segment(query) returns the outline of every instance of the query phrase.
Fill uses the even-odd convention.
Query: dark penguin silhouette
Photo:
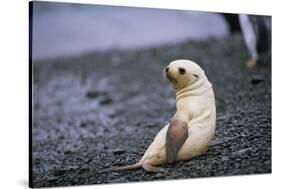
[[[220,13],[224,18],[227,24],[228,24],[229,30],[231,34],[241,32],[241,29],[239,21],[238,14],[224,13]]]
[[[250,61],[249,59],[246,63],[247,67],[251,68],[255,66],[258,60],[260,55],[271,50],[271,19],[269,18],[271,17],[240,14],[239,17],[239,21],[241,29],[246,45],[251,56]]]

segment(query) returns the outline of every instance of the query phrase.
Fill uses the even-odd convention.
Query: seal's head
[[[183,88],[187,87],[200,80],[205,79],[205,75],[204,72],[199,65],[189,60],[176,60],[172,62],[164,69],[167,78],[173,85],[176,90],[179,90]]]

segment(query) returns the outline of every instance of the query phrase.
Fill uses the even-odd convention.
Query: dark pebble
[[[113,101],[110,97],[106,97],[104,98],[100,101],[100,105],[105,105],[112,104]]]
[[[255,74],[251,76],[251,83],[253,84],[257,84],[264,81],[264,79],[263,75],[261,75]]]
[[[60,176],[64,174],[70,170],[67,169],[58,169],[60,170],[55,170],[53,174],[55,176]]]
[[[70,154],[71,152],[72,151],[68,150],[63,153],[65,154]]]
[[[89,91],[86,93],[86,97],[91,98],[96,98],[100,96],[106,96],[107,94],[107,92],[103,91]]]
[[[79,125],[84,128],[85,126],[86,128],[86,123],[83,122]]]
[[[59,179],[55,177],[50,177],[52,178],[48,178],[47,181],[48,182],[55,182]]]
[[[99,93],[95,91],[89,91],[86,93],[86,97],[90,98],[94,98],[98,97]]]

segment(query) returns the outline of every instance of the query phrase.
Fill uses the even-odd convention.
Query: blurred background
[[[209,38],[222,38],[228,35],[230,30],[229,26],[222,14],[203,12],[179,10],[172,10],[140,8],[111,6],[93,5],[86,5],[65,3],[35,2],[33,9],[33,58],[37,59],[52,58],[60,56],[76,55],[81,53],[114,49],[122,49],[143,48],[168,44],[173,44],[188,40],[205,40]],[[236,17],[229,14],[228,17]]]

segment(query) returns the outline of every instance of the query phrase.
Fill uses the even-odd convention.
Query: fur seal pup
[[[197,156],[206,152],[214,136],[216,121],[216,111],[214,94],[212,88],[212,86],[205,75],[204,71],[195,63],[189,60],[177,60],[170,63],[164,70],[165,75],[172,84],[176,93],[176,105],[177,111],[169,123],[160,130],[148,148],[139,162],[135,164],[121,167],[115,167],[103,170],[100,172],[119,170],[135,169],[141,167],[150,172],[155,172],[160,168],[156,166],[166,163],[171,163],[177,161],[187,160],[193,157]]]

